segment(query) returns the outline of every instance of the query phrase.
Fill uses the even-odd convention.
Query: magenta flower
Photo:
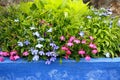
[[[4,58],[2,57],[0,57],[0,62],[3,62],[4,60]]]
[[[97,48],[95,44],[91,43],[89,45],[90,48],[96,49]]]
[[[82,55],[85,54],[85,51],[82,49],[78,51],[78,54]]]
[[[61,41],[65,41],[65,37],[63,36],[61,36],[60,39]]]
[[[14,58],[16,60],[20,58],[18,55],[15,55]]]
[[[10,54],[12,56],[17,54],[17,51],[13,50],[15,51],[11,51]]]
[[[98,50],[94,49],[95,50],[92,50],[93,55],[94,54],[98,53]]]
[[[72,43],[72,41],[76,38],[73,36],[71,36],[68,42],[71,43]]]
[[[69,56],[67,54],[64,58],[67,60]]]
[[[82,44],[86,44],[86,40],[82,40],[81,44],[82,42]]]
[[[86,61],[90,61],[91,58],[88,54],[85,58]]]
[[[69,50],[67,47],[63,46],[61,49],[66,51]]]
[[[94,40],[94,39],[91,35],[90,38],[89,36],[90,40]]]
[[[15,61],[15,60],[14,56],[10,56],[10,60]]]
[[[0,52],[0,56],[9,56],[9,53],[7,52]]]
[[[69,51],[68,49],[66,52],[67,55],[70,55],[71,53],[70,49]]]
[[[76,39],[73,41],[77,44],[81,43],[80,42],[80,40]]]
[[[73,43],[69,42],[68,41],[67,46],[71,46],[69,47],[73,46]]]
[[[23,52],[23,56],[28,56],[29,55],[28,51],[24,51],[26,52]]]

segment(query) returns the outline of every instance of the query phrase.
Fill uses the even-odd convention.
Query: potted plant
[[[118,80],[120,79],[120,77],[115,77],[120,74],[118,66],[120,66],[119,62],[119,58],[113,58],[115,57],[119,57],[120,47],[119,48],[120,40],[120,25],[119,18],[111,16],[111,12],[103,8],[99,10],[93,9],[95,8],[88,9],[87,4],[83,4],[82,0],[59,0],[55,2],[55,0],[35,0],[32,2],[20,3],[19,5],[9,6],[5,8],[1,7],[0,16],[1,20],[0,21],[0,41],[1,45],[0,46],[1,50],[0,53],[1,69],[3,73],[0,75],[1,80],[9,79],[14,80],[25,80],[29,79],[34,80],[62,80],[66,79],[71,80],[85,80],[95,80],[93,79],[101,80],[101,77],[103,77],[102,80],[106,80],[108,79],[113,80],[117,79]],[[105,76],[101,75],[105,73]],[[86,76],[82,76],[82,74],[85,75]],[[73,61],[76,60],[77,62]],[[51,65],[44,65],[49,64]]]

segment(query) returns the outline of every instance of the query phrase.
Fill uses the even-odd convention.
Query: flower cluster
[[[92,57],[91,54],[94,55],[96,55],[98,52],[96,44],[94,44],[94,38],[91,36],[89,36],[89,39],[85,39],[83,38],[84,36],[84,32],[80,32],[79,36],[80,35],[79,37],[71,36],[70,37],[64,44],[61,48],[61,51],[62,49],[65,53],[65,57],[67,60],[70,56],[70,58],[74,56],[79,56],[79,59],[81,57],[85,57],[85,58],[88,62],[91,58]],[[65,41],[65,37],[63,36],[61,36],[60,39],[62,42]]]

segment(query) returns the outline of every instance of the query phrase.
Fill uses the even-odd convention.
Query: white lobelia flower
[[[19,19],[15,19],[14,22],[19,22]]]
[[[44,46],[41,44],[37,44],[36,47],[38,48],[42,48]]]
[[[120,26],[120,18],[118,21],[118,26]]]
[[[110,53],[108,52],[104,55],[108,58],[110,57]]]
[[[40,41],[44,41],[45,39],[41,37],[36,40]]]
[[[52,32],[52,28],[51,28],[46,32]]]
[[[32,59],[34,61],[38,61],[39,59],[39,55],[34,55]]]
[[[37,29],[33,26],[29,28],[31,29],[29,30],[32,30]]]
[[[40,35],[38,31],[37,31],[32,34],[38,37],[40,37]]]

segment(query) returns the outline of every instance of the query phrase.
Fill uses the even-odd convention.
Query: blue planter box
[[[116,58],[112,59],[108,58],[99,58],[97,59],[92,59],[92,60],[88,62],[83,59],[79,62],[78,62],[71,60],[63,60],[63,63],[61,64],[60,65],[59,60],[49,65],[46,65],[44,61],[34,62],[27,62],[23,60],[13,61],[6,60],[6,61],[0,63],[0,80],[120,80],[120,58]]]

